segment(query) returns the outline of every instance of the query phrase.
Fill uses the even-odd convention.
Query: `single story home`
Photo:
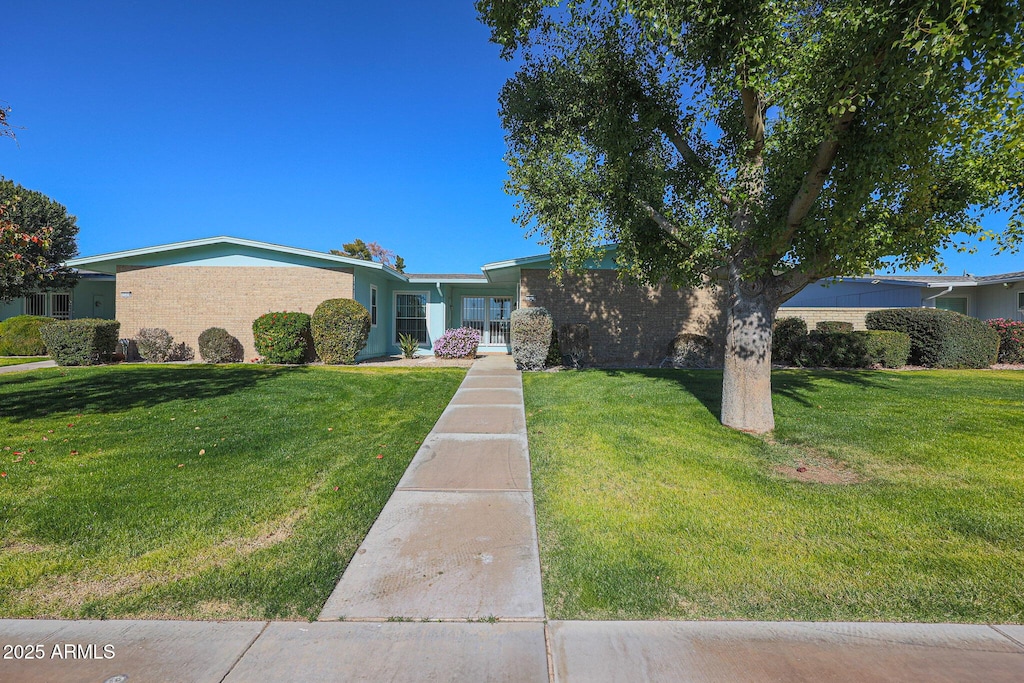
[[[122,337],[133,337],[144,327],[166,328],[176,339],[196,348],[200,332],[210,327],[223,327],[242,342],[247,359],[256,357],[251,322],[264,313],[275,311],[313,312],[321,301],[332,298],[354,298],[371,312],[371,332],[359,359],[399,353],[399,335],[411,334],[419,340],[422,353],[432,353],[433,343],[447,328],[470,326],[482,332],[481,352],[509,352],[509,317],[516,308],[542,306],[551,312],[556,324],[588,323],[593,359],[602,365],[657,365],[667,354],[669,342],[680,332],[703,333],[721,343],[724,336],[725,293],[718,287],[687,290],[639,285],[620,278],[614,262],[614,246],[581,273],[552,278],[549,254],[484,264],[476,274],[405,274],[378,263],[338,255],[231,237],[214,237],[72,259],[67,264],[78,269],[83,277],[73,291],[41,293],[0,305],[0,320],[27,312],[61,318],[100,317],[120,320]],[[779,316],[803,316],[811,326],[819,320],[848,320],[863,329],[865,312],[879,308],[933,306],[963,312],[980,318],[1003,317],[1021,320],[1024,303],[1024,272],[985,277],[869,276],[813,284],[786,303]]]
[[[779,311],[778,317],[803,317],[812,329],[818,321],[835,320],[851,322],[856,329],[865,329],[865,315],[872,310],[906,307],[929,307],[955,311],[981,319],[1004,318],[1024,322],[1024,271],[997,275],[979,276],[965,274],[960,276],[890,275],[872,275],[820,281],[807,287],[787,302]]]

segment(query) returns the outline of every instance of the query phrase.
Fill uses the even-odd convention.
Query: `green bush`
[[[39,331],[40,326],[53,322],[53,318],[25,315],[19,315],[0,322],[0,356],[41,356],[46,355],[46,348]]]
[[[40,328],[40,333],[50,355],[60,366],[83,365],[91,365],[110,361],[117,348],[120,323],[112,320],[96,319],[78,319],[63,321],[53,321]]]
[[[806,367],[860,368],[869,366],[872,362],[868,352],[865,337],[851,332],[824,332],[815,330],[810,332],[804,340],[795,359],[797,364]]]
[[[821,332],[853,332],[854,328],[853,324],[849,322],[837,321],[821,321],[816,324],[815,329]]]
[[[795,363],[800,350],[808,331],[806,323],[802,318],[794,317],[778,318],[773,326],[772,349],[772,357],[775,362],[788,364]]]
[[[868,312],[866,319],[868,329],[897,331],[909,334],[911,346],[909,360],[910,364],[940,368],[984,368],[996,362],[999,346],[999,335],[984,322],[956,312],[927,308],[900,308]]]
[[[553,327],[553,320],[547,309],[540,307],[524,308],[513,311],[510,319],[511,347],[513,359],[520,370],[542,370],[549,352]]]
[[[589,326],[583,322],[574,324],[564,324],[559,327],[558,334],[558,347],[563,359],[563,364],[577,369],[584,365],[590,354],[591,346],[590,341]]]
[[[265,362],[275,364],[301,364],[310,359],[311,337],[311,318],[308,314],[299,312],[271,312],[261,316],[253,322],[253,331],[256,350]]]
[[[136,345],[140,355],[147,361],[153,363],[161,363],[170,360],[174,343],[172,335],[164,328],[141,328],[135,339]]]
[[[203,331],[198,337],[198,347],[201,358],[208,363],[232,363],[241,362],[244,357],[244,350],[240,341],[222,328],[212,327]]]
[[[558,340],[558,332],[553,326],[548,354],[545,360],[545,367],[554,367],[562,365],[562,357]]]
[[[906,333],[882,330],[869,330],[852,333],[863,338],[867,354],[873,364],[878,364],[886,368],[897,368],[906,365],[909,357],[911,346],[910,337]]]
[[[340,298],[326,300],[317,307],[312,317],[312,336],[317,355],[327,364],[353,364],[357,355],[365,346],[369,335],[371,322],[370,314],[364,306],[351,299]]]
[[[717,366],[714,342],[708,337],[703,335],[690,333],[679,333],[670,343],[668,349],[668,360],[675,368],[711,368]]]

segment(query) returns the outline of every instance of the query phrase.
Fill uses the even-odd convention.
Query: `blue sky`
[[[404,256],[410,272],[475,272],[483,263],[545,251],[512,222],[514,199],[504,194],[503,136],[497,115],[497,91],[513,72],[476,19],[471,0],[428,2],[206,2],[174,3],[44,2],[5,7],[0,99],[13,108],[9,120],[19,127],[17,145],[0,139],[0,174],[62,202],[79,219],[79,253],[86,255],[223,234],[325,251],[357,237],[382,244]],[[947,256],[949,272],[995,273],[1024,269],[1024,257]]]

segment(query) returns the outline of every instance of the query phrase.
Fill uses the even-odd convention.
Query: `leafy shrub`
[[[168,359],[170,361],[189,361],[194,360],[195,354],[194,349],[184,342],[181,342],[172,344]]]
[[[1024,362],[1024,322],[1015,321],[1002,318],[997,318],[985,321],[989,326],[999,334],[1000,340],[998,359],[1000,363],[1020,364]]]
[[[563,360],[563,364],[578,369],[585,363],[589,356],[591,351],[589,327],[586,323],[562,324],[558,330],[558,345]]]
[[[510,319],[511,345],[513,359],[520,370],[542,370],[549,351],[553,326],[553,320],[547,309],[540,307],[524,308],[513,311]]]
[[[172,335],[164,328],[141,328],[138,333],[135,340],[140,355],[148,362],[157,363],[167,362],[171,359],[174,343]]]
[[[356,356],[366,344],[370,329],[370,314],[364,306],[351,299],[327,299],[317,307],[312,317],[312,336],[317,354],[326,364],[353,364]]]
[[[212,327],[203,331],[198,337],[198,347],[201,358],[208,363],[231,363],[242,362],[244,355],[244,350],[240,341],[222,328]]]
[[[821,332],[835,332],[846,333],[853,332],[854,328],[852,323],[840,321],[821,321],[816,324],[815,329]]]
[[[447,330],[437,339],[434,345],[434,354],[440,358],[474,358],[481,339],[481,334],[479,330],[467,327],[462,327]]]
[[[807,334],[807,323],[801,318],[795,317],[778,318],[774,324],[772,342],[772,356],[774,361],[780,363],[795,363]]]
[[[717,365],[715,357],[715,344],[710,338],[703,335],[690,333],[679,333],[670,343],[668,349],[668,360],[675,368],[711,368]]]
[[[909,335],[911,346],[909,362],[916,365],[944,368],[984,368],[997,361],[1000,334],[981,321],[956,312],[929,308],[902,308],[871,311],[866,318],[868,329],[900,331]]]
[[[405,359],[410,359],[414,358],[419,349],[419,341],[413,334],[399,334],[399,346]]]
[[[810,332],[804,340],[795,359],[796,364],[806,367],[832,367],[849,368],[868,367],[871,361],[864,336],[849,332],[824,332],[816,330]]]
[[[548,367],[560,366],[562,363],[562,357],[558,340],[558,333],[553,326],[548,355],[545,361],[545,366]]]
[[[910,337],[906,333],[881,330],[856,331],[852,333],[863,338],[866,351],[871,363],[880,365],[886,368],[897,368],[906,365],[910,352],[911,346]]]
[[[24,315],[18,315],[10,318],[0,323],[0,356],[41,356],[46,355],[46,348],[39,331],[39,327],[54,321],[47,317]]]
[[[271,312],[261,316],[253,322],[253,331],[256,351],[263,357],[264,362],[274,364],[301,364],[309,358],[311,343],[311,319],[308,314],[299,312]]]
[[[110,361],[118,345],[119,321],[86,318],[82,319],[62,321],[53,321],[40,328],[40,333],[50,356],[61,366],[80,365],[90,365]]]

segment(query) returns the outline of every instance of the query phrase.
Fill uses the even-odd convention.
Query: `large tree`
[[[541,230],[557,265],[576,269],[604,243],[615,241],[623,270],[643,280],[692,287],[716,282],[727,289],[726,350],[721,419],[728,426],[757,433],[773,429],[770,374],[772,326],[779,306],[810,283],[822,278],[938,262],[940,249],[978,237],[994,237],[1003,249],[1020,240],[1024,111],[1021,83],[1021,6],[1018,0],[575,0],[478,0],[477,8],[506,58],[518,57],[523,65],[500,93],[501,117],[508,136],[509,191],[520,196],[518,220],[529,230]],[[1008,229],[995,236],[982,233],[980,212],[1008,207],[1013,211]]]
[[[365,243],[362,239],[357,238],[352,242],[342,244],[343,250],[330,250],[331,254],[346,256],[362,260],[379,262],[400,272],[404,272],[405,266],[405,260],[393,251],[385,248],[376,242]]]
[[[26,189],[0,176],[0,301],[7,301],[39,290],[68,289],[78,280],[73,270],[63,265],[66,260],[75,256],[77,252],[76,237],[78,230],[75,217],[68,214],[64,206],[38,192]]]

